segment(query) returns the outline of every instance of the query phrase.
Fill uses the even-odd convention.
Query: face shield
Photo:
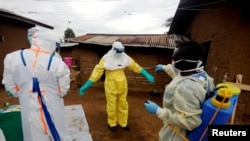
[[[116,53],[120,53],[124,52],[124,48],[117,48],[115,47],[114,49]]]
[[[33,27],[31,28],[29,28],[27,32],[27,36],[29,44],[31,45],[32,43],[32,39],[34,35],[38,30],[37,28]]]
[[[120,57],[124,51],[125,49],[125,47],[121,44],[123,43],[117,41],[112,44],[112,49],[115,57]]]

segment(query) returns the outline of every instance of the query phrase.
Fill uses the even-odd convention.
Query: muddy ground
[[[89,131],[94,141],[158,141],[158,132],[162,126],[162,122],[157,116],[150,114],[145,110],[144,105],[145,100],[150,99],[161,105],[162,95],[156,97],[150,95],[150,91],[129,91],[127,100],[129,104],[129,116],[128,123],[131,129],[129,132],[120,128],[114,133],[110,131],[107,125],[107,116],[105,108],[106,108],[106,101],[103,88],[97,87],[91,87],[86,91],[84,96],[79,96],[78,89],[69,90],[68,94],[64,97],[64,101],[65,105],[82,104],[85,114],[89,127]],[[3,103],[8,102],[13,105],[18,104],[18,99],[13,97],[8,96],[5,94],[3,89],[1,89],[0,94],[1,98],[0,100],[1,104],[0,108],[3,108]]]
[[[158,96],[154,96],[150,95],[150,91],[141,91],[129,90],[127,99],[129,104],[129,116],[128,123],[131,129],[129,132],[120,128],[114,133],[109,130],[107,123],[106,105],[106,101],[103,88],[99,87],[92,86],[86,91],[84,96],[80,96],[78,93],[79,88],[72,89],[68,91],[68,94],[64,97],[64,101],[65,105],[70,105],[81,104],[83,108],[89,127],[89,131],[94,141],[158,141],[158,133],[163,124],[161,120],[155,115],[149,114],[146,110],[144,106],[145,100],[149,99],[155,102],[161,106],[162,100],[162,93]],[[5,101],[13,105],[19,104],[18,99],[7,95],[2,88],[0,91],[0,109],[2,109]],[[234,124],[249,124],[250,118],[247,120],[242,120],[246,118],[239,117],[236,116]],[[241,96],[240,100],[245,97]],[[239,108],[236,113],[240,112]]]

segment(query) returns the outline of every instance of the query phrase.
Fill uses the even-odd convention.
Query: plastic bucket
[[[63,60],[68,67],[71,67],[72,65],[72,57],[64,57]]]
[[[0,116],[0,127],[5,137],[6,141],[23,141],[22,122],[21,124],[21,112],[8,112],[4,113],[1,113]]]

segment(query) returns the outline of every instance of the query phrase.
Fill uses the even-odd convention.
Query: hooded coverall
[[[96,82],[102,75],[105,70],[105,80],[104,84],[106,100],[107,100],[107,104],[106,109],[108,117],[107,122],[110,127],[115,126],[118,124],[122,127],[123,127],[127,126],[128,112],[128,104],[126,99],[128,90],[127,79],[125,74],[124,69],[127,68],[135,72],[136,73],[140,73],[142,69],[133,59],[123,52],[119,57],[114,57],[115,53],[114,50],[110,50],[107,54],[103,56],[103,57],[95,67],[89,79],[90,80],[94,82]]]
[[[39,31],[35,33],[32,43],[31,48],[17,51],[7,54],[4,60],[4,70],[2,83],[4,84],[6,90],[12,93],[13,96],[19,98],[19,102],[21,106],[21,112],[22,126],[24,138],[24,141],[54,141],[50,128],[50,126],[46,117],[45,111],[42,106],[42,100],[45,105],[52,119],[52,121],[59,135],[60,141],[71,141],[71,138],[67,132],[67,131],[64,119],[64,106],[61,99],[67,92],[70,87],[70,71],[66,64],[60,59],[51,55],[54,51],[56,47],[55,45],[57,38],[53,34],[43,31]],[[38,80],[39,84],[40,90],[42,97],[38,95],[39,91],[34,91],[34,78]]]
[[[102,57],[98,64],[95,67],[91,75],[88,80],[79,90],[79,94],[82,96],[86,90],[96,82],[102,75],[105,72],[106,79],[105,80],[104,85],[107,104],[106,108],[108,116],[108,124],[113,132],[115,132],[117,124],[127,130],[130,130],[127,124],[128,114],[128,104],[126,99],[127,97],[128,88],[126,76],[124,71],[125,67],[137,73],[139,73],[145,77],[150,83],[154,83],[154,77],[144,69],[140,66],[130,57],[124,52],[124,47],[121,42],[115,41],[112,45],[112,49]]]

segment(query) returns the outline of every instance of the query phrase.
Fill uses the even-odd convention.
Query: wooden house
[[[125,52],[135,60],[139,65],[145,69],[155,77],[155,83],[151,84],[143,77],[139,74],[135,73],[130,70],[126,69],[125,71],[127,75],[129,89],[138,90],[146,90],[150,91],[152,90],[156,90],[162,93],[164,89],[166,84],[170,82],[171,79],[164,73],[156,73],[153,69],[155,65],[160,64],[164,64],[171,63],[173,49],[174,49],[176,45],[176,41],[181,41],[186,40],[186,36],[181,36],[162,34],[87,34],[82,36],[81,36],[70,39],[67,39],[71,42],[80,43],[72,49],[72,56],[74,64],[79,67],[80,74],[79,77],[80,77],[79,84],[83,84],[89,77],[92,71],[103,55],[107,53],[111,48],[113,42],[118,41],[122,42],[125,47]],[[101,79],[94,85],[97,86],[103,87],[103,80]],[[62,57],[66,57],[63,54],[66,48],[61,48]]]

